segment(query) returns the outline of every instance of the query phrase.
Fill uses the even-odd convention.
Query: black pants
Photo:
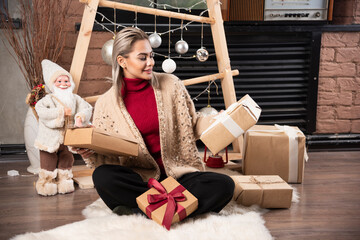
[[[108,207],[112,209],[120,205],[127,206],[131,208],[137,208],[136,198],[143,193],[148,190],[147,183],[143,181],[139,174],[128,168],[118,165],[101,165],[94,170],[93,177],[94,185],[99,195]],[[209,212],[219,212],[232,199],[234,188],[234,182],[230,177],[225,175],[211,172],[192,172],[184,175],[176,180],[182,185],[198,199],[198,209],[190,215],[193,216]],[[162,180],[167,176],[162,176]]]

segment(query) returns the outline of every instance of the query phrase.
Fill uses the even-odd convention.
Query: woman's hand
[[[93,150],[85,148],[81,148],[71,147],[71,150],[78,153],[83,159],[86,159],[93,155],[96,152]]]

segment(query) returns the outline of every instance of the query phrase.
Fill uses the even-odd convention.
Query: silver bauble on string
[[[164,72],[169,73],[173,73],[176,69],[176,65],[175,61],[170,58],[169,58],[165,60],[164,60],[162,64],[162,68]]]
[[[102,58],[105,62],[106,64],[111,65],[112,65],[112,53],[113,49],[114,39],[110,39],[112,40],[108,40],[103,46],[101,52]]]
[[[177,53],[182,54],[188,53],[187,52],[189,48],[188,43],[185,41],[181,39],[182,40],[177,41],[175,45],[175,49]]]
[[[201,62],[203,62],[207,60],[209,56],[209,54],[207,50],[203,47],[202,47],[196,51],[196,59]]]
[[[204,107],[199,110],[199,112],[201,112],[203,116],[210,116],[218,114],[218,111],[214,108],[209,105],[206,107]]]
[[[150,44],[152,48],[157,48],[161,45],[162,41],[161,37],[155,32],[153,33],[149,36],[149,38]]]

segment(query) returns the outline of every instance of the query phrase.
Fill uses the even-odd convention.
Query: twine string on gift
[[[259,185],[259,187],[263,188],[261,186],[261,185],[270,184],[285,183],[285,181],[284,180],[278,181],[280,180],[274,180],[268,179],[264,181],[260,181],[256,179],[256,176],[251,176],[250,178],[250,182],[243,182],[246,183],[253,183]]]
[[[162,224],[169,231],[172,221],[173,217],[177,212],[178,213],[180,221],[186,217],[186,211],[184,207],[176,202],[181,202],[187,200],[183,193],[186,189],[181,185],[178,186],[169,193],[166,190],[163,185],[156,180],[151,177],[148,182],[148,188],[155,188],[160,194],[148,194],[147,199],[150,205],[146,206],[146,214],[151,220],[151,213],[163,205],[167,203],[165,214],[163,219]]]
[[[284,180],[278,181],[280,180],[274,180],[268,179],[264,181],[258,181],[260,180],[256,179],[256,176],[250,176],[249,181],[245,182],[239,182],[242,184],[254,184],[258,185],[261,190],[261,195],[260,200],[258,204],[260,206],[264,205],[263,204],[264,198],[264,190],[262,185],[270,184],[274,184],[285,183],[285,181]],[[236,198],[235,200],[237,200]]]

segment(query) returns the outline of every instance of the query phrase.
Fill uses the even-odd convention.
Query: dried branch
[[[3,31],[6,39],[10,46],[8,50],[18,65],[27,83],[29,90],[38,85],[44,83],[42,75],[41,60],[48,59],[56,63],[64,49],[66,34],[64,30],[67,14],[70,7],[71,0],[19,0],[19,5],[22,21],[22,29],[15,29],[14,24],[11,18],[5,19],[5,16],[0,14],[2,23],[4,27]],[[5,9],[5,14],[10,17],[8,9]],[[9,50],[13,49],[13,53]]]

